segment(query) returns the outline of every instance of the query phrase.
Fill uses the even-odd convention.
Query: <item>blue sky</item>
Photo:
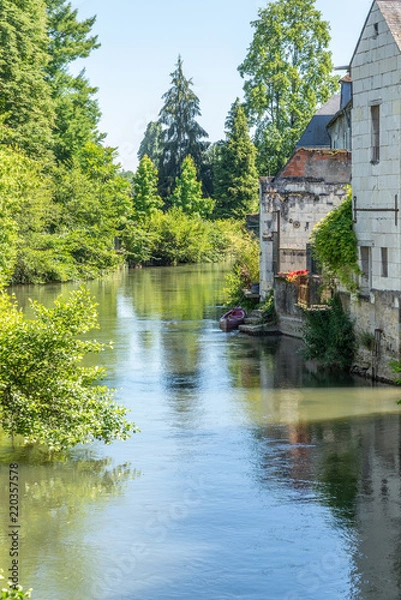
[[[208,133],[212,142],[224,137],[224,121],[231,104],[237,96],[242,97],[242,80],[236,69],[245,56],[253,34],[250,22],[257,18],[257,10],[268,3],[255,0],[202,0],[196,3],[190,0],[72,0],[73,6],[78,8],[81,19],[96,14],[97,20],[94,30],[103,46],[82,63],[92,84],[99,87],[98,97],[102,113],[101,130],[107,133],[106,144],[119,147],[120,160],[124,168],[134,170],[137,165],[137,151],[147,123],[156,119],[162,105],[161,96],[170,87],[170,74],[174,69],[178,54],[183,58],[185,76],[193,78],[194,90],[200,100],[202,116],[199,120]],[[331,26],[333,60],[336,66],[347,64],[351,57],[372,0],[316,0],[316,5]]]

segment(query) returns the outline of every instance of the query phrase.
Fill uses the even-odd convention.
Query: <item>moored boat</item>
[[[243,323],[246,317],[246,313],[244,309],[240,306],[232,309],[226,313],[220,318],[219,323],[220,328],[224,331],[231,331],[238,328],[239,325]]]

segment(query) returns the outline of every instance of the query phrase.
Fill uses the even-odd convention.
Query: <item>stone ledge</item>
[[[247,324],[243,324],[239,326],[239,331],[248,335],[254,336],[275,335],[281,335],[277,325],[260,324],[256,325]]]

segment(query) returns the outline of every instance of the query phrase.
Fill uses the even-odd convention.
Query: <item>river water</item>
[[[97,357],[108,369],[107,383],[117,389],[117,399],[131,409],[132,418],[142,430],[128,441],[79,448],[51,463],[35,450],[12,450],[6,439],[1,441],[0,565],[6,572],[9,567],[7,464],[18,461],[20,474],[20,583],[33,589],[33,600],[367,600],[401,598],[401,425],[398,389],[349,378],[332,379],[305,371],[299,351],[300,342],[287,338],[254,338],[219,331],[218,322],[225,268],[220,266],[192,266],[125,272],[88,285],[99,303],[101,330],[96,336],[103,341],[114,340],[114,348]],[[21,305],[28,310],[28,297],[50,304],[60,291],[67,292],[75,285],[28,286],[16,290]]]

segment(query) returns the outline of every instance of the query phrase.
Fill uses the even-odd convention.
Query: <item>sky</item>
[[[182,55],[184,75],[193,80],[193,89],[200,101],[201,116],[198,121],[208,133],[211,143],[224,138],[224,122],[231,105],[237,97],[243,98],[243,81],[237,70],[238,65],[244,60],[254,32],[250,22],[256,20],[258,8],[268,5],[260,0],[127,0],[72,0],[72,4],[77,10],[80,18],[98,15],[93,31],[97,34],[102,46],[87,59],[77,64],[73,70],[84,67],[91,84],[100,88],[97,95],[102,113],[100,131],[107,133],[106,144],[119,148],[119,160],[125,170],[135,170],[137,166],[137,152],[147,124],[152,120],[156,120],[163,103],[161,97],[170,87],[170,74],[174,71],[178,55]],[[316,6],[330,26],[332,39],[330,47],[335,67],[349,64],[372,0],[316,0]]]

